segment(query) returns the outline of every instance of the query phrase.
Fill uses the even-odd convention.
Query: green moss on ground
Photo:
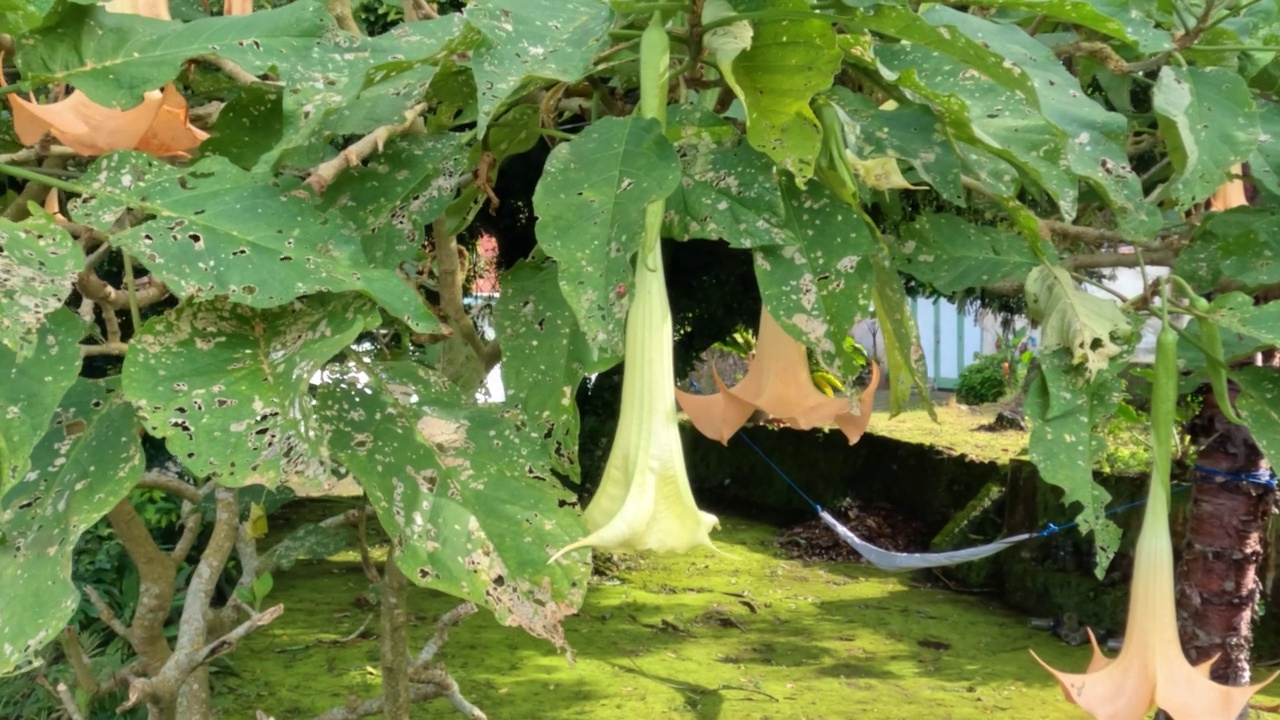
[[[457,628],[439,657],[458,679],[466,695],[495,719],[626,718],[676,717],[736,719],[809,720],[844,718],[1082,718],[1026,651],[1032,649],[1058,668],[1084,669],[1088,650],[1069,647],[1050,635],[1028,630],[1025,621],[987,598],[917,587],[908,579],[860,566],[805,563],[783,559],[773,545],[773,527],[727,518],[716,538],[723,555],[700,551],[682,556],[625,560],[616,578],[593,587],[581,614],[566,621],[567,635],[578,656],[572,668],[546,644],[496,624],[484,611]],[[233,671],[216,674],[224,718],[250,718],[259,706],[281,720],[308,718],[342,701],[348,694],[369,695],[378,691],[377,640],[365,639],[337,648],[322,645],[355,632],[371,611],[357,608],[356,597],[368,587],[354,554],[301,565],[278,577],[269,602],[284,602],[286,615],[248,639],[232,657]],[[456,601],[428,591],[414,591],[412,642],[420,644],[431,634],[435,619]],[[436,703],[416,707],[414,718],[457,718],[449,707]],[[1280,700],[1279,689],[1258,701],[1269,706]]]

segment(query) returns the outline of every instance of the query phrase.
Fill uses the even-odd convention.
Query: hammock
[[[916,570],[951,566],[988,557],[1027,540],[1045,537],[1075,526],[1075,522],[1059,525],[1050,523],[1040,531],[1009,536],[984,545],[937,553],[904,553],[885,550],[866,542],[832,516],[803,492],[798,485],[743,433],[736,434],[745,442],[794,490],[815,509],[820,520],[872,565],[887,572],[906,572]],[[1198,482],[1207,483],[1230,481],[1253,483],[1272,488],[1278,487],[1276,477],[1270,470],[1244,474],[1231,473],[1197,465],[1194,469]],[[1145,498],[1107,510],[1104,514],[1108,516],[1139,506],[1146,502]],[[1188,485],[1179,485],[1173,488],[1173,493],[1185,489]]]

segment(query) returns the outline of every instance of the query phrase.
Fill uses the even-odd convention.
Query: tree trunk
[[[1192,470],[1193,490],[1188,526],[1179,561],[1176,586],[1180,634],[1187,659],[1196,665],[1218,656],[1210,671],[1212,680],[1237,687],[1250,683],[1250,654],[1252,647],[1252,626],[1262,585],[1258,567],[1263,556],[1267,518],[1274,510],[1276,494],[1272,487]],[[1204,406],[1188,427],[1195,443],[1203,446],[1196,461],[1200,467],[1238,475],[1265,472],[1271,469],[1248,429],[1225,420],[1213,394],[1206,392]]]
[[[407,580],[394,563],[394,546],[389,550],[382,581],[380,625],[381,629],[380,645],[382,674],[383,716],[386,720],[409,720],[409,710],[411,702],[409,670],[407,591]]]

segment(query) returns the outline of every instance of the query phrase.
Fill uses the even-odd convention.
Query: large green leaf
[[[84,186],[85,197],[73,204],[71,211],[78,219],[106,229],[126,206],[142,209],[154,217],[113,237],[113,241],[142,260],[178,297],[205,298],[223,294],[238,303],[260,308],[275,307],[308,293],[358,291],[370,296],[395,317],[419,332],[434,332],[440,325],[414,287],[393,269],[370,267],[361,247],[359,233],[335,214],[324,214],[304,195],[284,192],[255,180],[250,174],[222,157],[209,157],[188,168],[173,167],[142,153],[113,153],[98,161],[85,176],[94,178]]]
[[[538,220],[536,231],[540,247],[559,262],[559,284],[591,346],[603,356],[621,357],[625,316],[630,301],[631,257],[639,249],[644,227],[644,210],[648,203],[668,197],[680,181],[680,162],[657,121],[634,117],[601,119],[570,141],[560,144],[551,152],[532,198]]]
[[[72,289],[72,284],[83,263],[83,256],[68,234],[60,228],[46,215],[40,215],[19,224],[0,217],[0,307],[0,344],[24,358],[35,350],[35,333],[47,316],[61,306]]]
[[[1265,102],[1258,105],[1258,116],[1260,132],[1257,146],[1249,161],[1250,174],[1265,195],[1269,195],[1272,201],[1280,200],[1280,103],[1272,102]]]
[[[724,240],[734,247],[749,248],[780,244],[790,241],[783,220],[785,209],[772,161],[745,143],[742,134],[728,122],[711,111],[693,106],[671,108],[667,131],[683,166],[683,180],[667,201],[664,233],[679,240],[698,238]]]
[[[50,418],[63,396],[76,380],[81,364],[79,341],[83,334],[84,325],[78,317],[68,310],[61,309],[51,314],[39,328],[33,344],[40,351],[24,358],[0,344],[0,497],[11,483],[26,474],[32,449],[44,433]]]
[[[875,247],[871,232],[858,214],[824,185],[815,182],[802,191],[793,183],[785,181],[782,185],[786,209],[786,225],[789,241],[783,245],[759,247],[754,251],[755,271],[763,303],[775,320],[793,336],[814,350],[823,366],[852,375],[854,370],[842,346],[857,320],[868,315],[872,301],[874,274],[870,259]]]
[[[980,0],[970,3],[970,7],[985,7],[1023,10],[1074,25],[1088,28],[1131,45],[1144,54],[1152,54],[1175,48],[1172,36],[1167,30],[1156,27],[1149,14],[1145,13],[1130,0]]]
[[[1193,234],[1190,245],[1177,257],[1177,274],[1202,291],[1210,291],[1221,279],[1232,279],[1251,289],[1280,283],[1280,210],[1240,207],[1221,212],[1207,213]]]
[[[546,563],[556,549],[580,537],[584,529],[569,496],[549,472],[549,453],[539,427],[530,427],[521,412],[497,407],[458,407],[458,391],[427,369],[412,363],[384,363],[371,366],[372,377],[355,376],[323,385],[318,396],[319,416],[329,435],[333,455],[362,484],[396,550],[396,561],[411,581],[491,608],[499,621],[565,647],[561,619],[576,612],[584,596],[591,566],[581,562]]]
[[[928,213],[918,217],[902,229],[900,242],[894,248],[902,270],[946,294],[993,284],[1003,280],[1023,279],[1040,263],[1023,236],[1010,229],[972,223],[952,214]]]
[[[1251,366],[1242,368],[1232,374],[1240,389],[1236,404],[1237,409],[1246,423],[1253,438],[1273,467],[1280,462],[1280,373],[1273,368]]]
[[[1255,102],[1244,80],[1233,71],[1216,68],[1164,66],[1153,89],[1152,104],[1175,173],[1162,191],[1163,196],[1174,200],[1180,209],[1205,200],[1228,178],[1231,166],[1248,160],[1257,146],[1260,133]]]
[[[130,14],[111,13],[99,6],[68,8],[57,24],[17,38],[18,51],[15,57],[24,79],[35,84],[67,82],[100,104],[128,108],[140,104],[143,94],[175,79],[189,59],[210,54],[229,58],[252,72],[264,72],[273,67],[298,67],[312,59],[317,42],[334,24],[322,3],[308,0],[243,16],[212,17],[188,23],[158,20]]]
[[[537,81],[576,82],[591,72],[593,58],[609,47],[608,31],[613,27],[614,14],[607,3],[596,0],[473,0],[466,6],[465,17],[468,23],[483,35],[483,39],[473,51],[470,64],[478,87],[479,107],[478,134],[483,134],[489,121],[507,101],[526,91]]]
[[[848,148],[863,160],[885,157],[898,158],[910,164],[920,176],[948,200],[958,205],[965,205],[965,196],[962,187],[962,165],[960,157],[945,126],[929,108],[921,105],[907,104],[888,110],[877,109],[866,96],[856,94],[846,88],[837,86],[824,96],[840,108]]]
[[[810,105],[814,96],[830,88],[842,61],[831,22],[818,17],[810,19],[770,16],[768,11],[805,11],[810,8],[806,0],[707,0],[703,6],[703,23],[736,13],[758,13],[748,29],[736,24],[707,32],[703,44],[716,60],[718,68],[745,108],[747,116],[747,137],[752,146],[766,154],[803,184],[813,175],[823,131]]]
[[[1215,297],[1211,304],[1211,309],[1222,330],[1254,338],[1264,344],[1280,348],[1280,302],[1273,302],[1256,306],[1250,296],[1240,292],[1230,292]]]
[[[1077,79],[1068,73],[1049,48],[1014,25],[1003,25],[940,5],[928,5],[918,15],[905,8],[878,8],[857,18],[873,30],[909,41],[908,62],[901,46],[877,45],[875,56],[896,73],[906,73],[904,84],[939,108],[959,138],[986,147],[1028,173],[1053,196],[1066,220],[1077,213],[1077,187],[1072,175],[1088,181],[1115,210],[1122,232],[1145,239],[1158,225],[1159,219],[1151,205],[1144,203],[1141,183],[1130,167],[1123,147],[1128,125],[1124,117],[1088,100]],[[962,110],[964,114],[956,118],[946,111]],[[1035,149],[1025,147],[1028,140],[1039,143]]]
[[[79,536],[125,497],[141,476],[144,460],[133,408],[108,381],[81,380],[70,389],[31,456],[31,470],[0,498],[0,587],[5,588],[4,602],[0,604],[0,675],[31,661],[36,652],[55,638],[80,604],[80,594],[72,581],[72,558]]]
[[[1074,365],[1083,366],[1086,377],[1091,379],[1098,373],[1107,369],[1112,359],[1123,351],[1121,344],[1133,335],[1133,326],[1113,299],[1094,296],[1079,288],[1066,270],[1059,266],[1040,265],[1028,274],[1026,282],[1028,317],[1042,326],[1042,346],[1046,354],[1060,348],[1067,350]]]
[[[554,261],[543,258],[519,263],[501,276],[502,294],[495,312],[495,322],[503,351],[502,374],[508,405],[515,403],[548,443],[554,468],[574,480],[579,478],[577,451],[579,419],[575,395],[582,377],[608,368],[608,363],[599,362],[590,351],[558,283],[558,269]]]
[[[137,406],[151,435],[165,438],[168,449],[197,476],[216,475],[219,482],[231,486],[285,482],[322,483],[329,478],[324,440],[315,424],[309,389],[313,376],[362,331],[376,325],[379,317],[371,304],[353,295],[319,295],[265,311],[219,299],[200,303],[188,301],[164,315],[150,320],[131,342],[123,373],[125,393]]]
[[[326,191],[324,199],[353,225],[360,228],[366,256],[377,267],[393,267],[419,253],[426,238],[425,229],[454,199],[458,186],[472,172],[465,149],[466,135],[461,133],[409,134],[388,143],[383,152],[372,158],[365,165],[345,172]]]
[[[0,26],[6,33],[17,34],[38,26],[43,23],[55,4],[54,0],[0,0]]]
[[[1096,573],[1101,578],[1119,546],[1120,530],[1105,514],[1111,495],[1093,480],[1094,459],[1104,449],[1093,441],[1095,427],[1112,412],[1118,403],[1122,386],[1113,373],[1101,373],[1088,382],[1066,349],[1044,351],[1039,358],[1044,371],[1034,380],[1027,396],[1026,413],[1031,422],[1030,457],[1045,481],[1064,490],[1062,501],[1066,506],[1078,502],[1081,507],[1076,519],[1081,534],[1093,532],[1097,559]],[[1051,416],[1050,407],[1056,404],[1064,409]]]

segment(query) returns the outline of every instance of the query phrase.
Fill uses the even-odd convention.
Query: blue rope
[[[1278,487],[1277,476],[1270,470],[1247,473],[1233,473],[1197,465],[1193,467],[1197,473],[1218,478],[1225,481],[1233,481],[1257,484],[1274,489]],[[740,438],[764,460],[775,472],[784,481],[819,513],[824,509],[813,500],[761,449],[742,432],[738,431],[734,436]],[[1079,526],[1077,520],[1058,526],[1050,521],[1043,530],[1033,534],[1043,538]],[[1145,504],[1148,501],[1144,498],[1104,511],[1104,517],[1114,515]],[[689,382],[694,391],[701,394],[701,389],[697,382],[690,377]],[[1176,493],[1186,489],[1189,485],[1175,485],[1171,491]]]
[[[1223,480],[1255,484],[1274,489],[1277,488],[1277,479],[1275,474],[1271,469],[1246,473],[1234,473],[1198,465],[1193,468],[1198,474]],[[1201,480],[1201,482],[1216,482],[1209,480]]]

